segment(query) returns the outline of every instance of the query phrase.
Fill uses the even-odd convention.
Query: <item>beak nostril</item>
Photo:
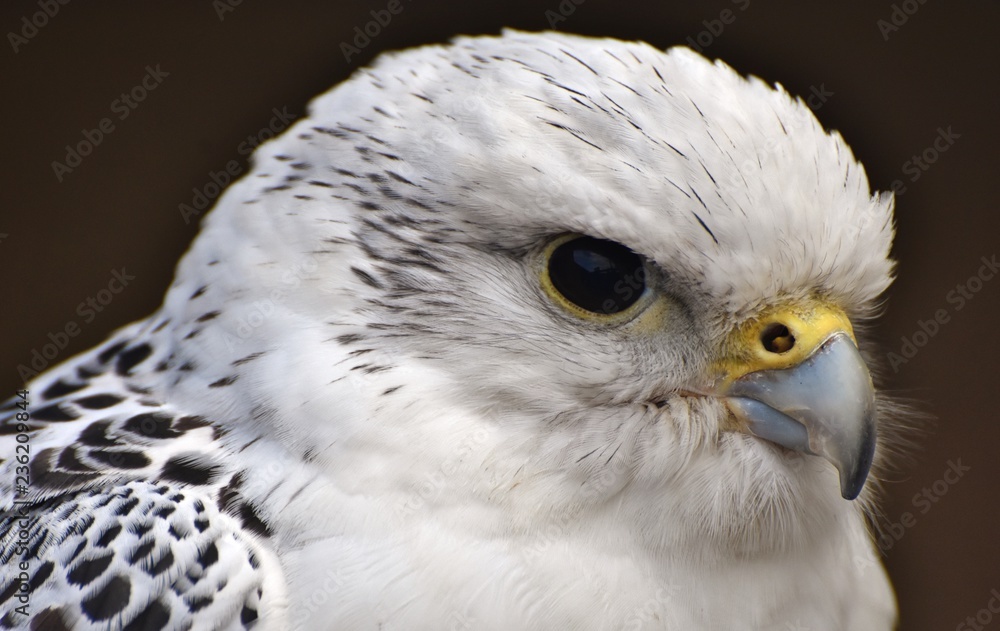
[[[784,353],[792,349],[795,344],[795,339],[788,327],[780,323],[771,323],[765,327],[761,334],[761,342],[765,350],[769,352],[779,354]]]

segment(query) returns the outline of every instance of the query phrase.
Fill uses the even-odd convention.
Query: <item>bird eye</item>
[[[591,314],[610,315],[623,312],[636,303],[645,292],[645,271],[642,258],[625,246],[615,242],[591,237],[574,235],[556,240],[549,249],[543,283],[549,292],[554,293],[566,303]]]

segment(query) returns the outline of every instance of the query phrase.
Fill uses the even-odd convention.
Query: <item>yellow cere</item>
[[[766,310],[755,318],[744,323],[732,332],[724,345],[723,356],[716,364],[717,386],[724,387],[746,374],[767,369],[783,369],[797,365],[812,355],[815,350],[833,335],[839,332],[846,333],[857,344],[851,324],[845,313],[834,305],[816,300],[775,306]],[[791,344],[785,335],[777,338],[769,351],[762,339],[769,328],[784,325],[795,341]]]

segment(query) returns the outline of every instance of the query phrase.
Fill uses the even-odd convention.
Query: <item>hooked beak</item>
[[[839,309],[821,305],[809,305],[805,307],[778,309],[736,331],[729,348],[735,350],[723,364],[724,375],[716,389],[734,415],[745,423],[744,431],[792,450],[822,456],[839,470],[842,497],[849,500],[856,498],[863,488],[873,459],[876,441],[874,389],[870,375],[854,341],[849,321]]]

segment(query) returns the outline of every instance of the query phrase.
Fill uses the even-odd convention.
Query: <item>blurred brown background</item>
[[[1000,583],[996,457],[1000,428],[995,414],[1000,280],[969,281],[1000,248],[1000,217],[995,200],[1000,94],[1000,4],[928,0],[805,3],[761,0],[719,0],[699,2],[572,0],[479,3],[466,0],[401,0],[403,9],[348,62],[342,49],[388,0],[259,2],[231,0],[152,4],[5,1],[0,8],[3,148],[0,182],[0,331],[0,399],[20,387],[17,366],[34,360],[52,365],[103,340],[111,330],[153,312],[172,277],[174,265],[196,232],[196,220],[187,226],[178,211],[234,159],[245,169],[247,136],[258,137],[279,110],[301,116],[308,101],[384,50],[444,40],[458,33],[495,33],[503,26],[542,31],[557,15],[559,30],[647,41],[661,48],[691,41],[740,70],[777,82],[819,104],[818,117],[841,131],[867,168],[873,187],[906,189],[897,201],[899,275],[879,331],[887,352],[899,353],[890,386],[924,405],[939,420],[913,461],[891,483],[883,517],[885,558],[897,588],[904,629],[957,629],[978,614],[982,628],[1000,628],[986,607]],[[57,179],[52,162],[66,162],[66,144],[78,144],[105,117],[115,126],[80,164]],[[167,74],[145,80],[153,88],[134,109],[117,98],[142,82],[149,68]],[[134,277],[120,293],[107,292],[114,270]],[[51,361],[33,354],[66,343]],[[960,476],[944,473],[958,464],[969,469]],[[945,323],[932,327],[936,312]]]

